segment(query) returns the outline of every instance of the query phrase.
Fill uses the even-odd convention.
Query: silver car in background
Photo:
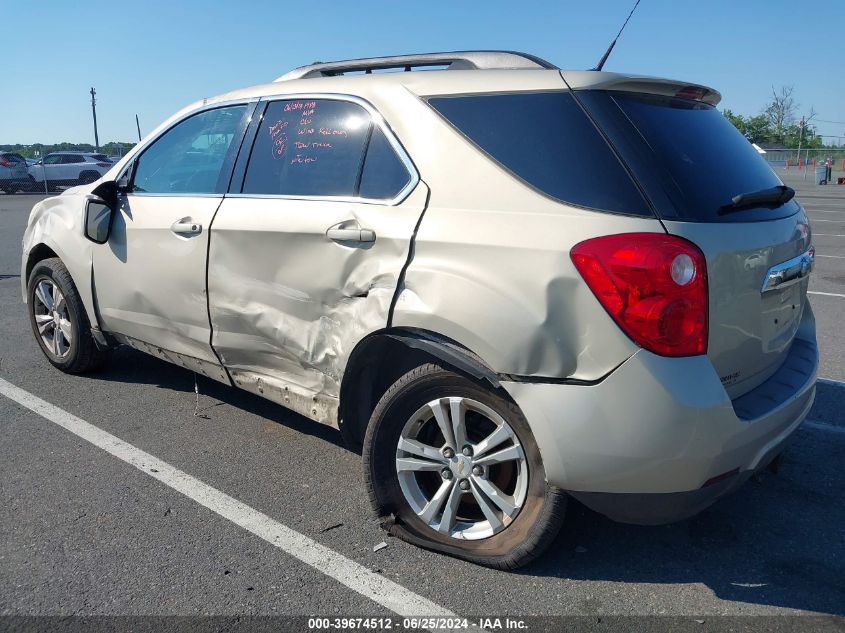
[[[715,108],[721,96],[710,88],[677,81],[592,71],[564,71],[532,55],[481,51],[343,61],[298,68],[275,81],[193,103],[162,124],[98,181],[36,204],[23,240],[22,289],[34,335],[51,364],[75,374],[101,367],[113,346],[124,344],[281,404],[315,421],[338,427],[350,446],[361,448],[369,497],[385,529],[409,542],[482,564],[508,570],[533,560],[555,539],[570,496],[616,520],[656,524],[692,516],[741,484],[778,456],[813,404],[818,356],[813,313],[806,294],[814,253],[806,212],[753,148]]]
[[[45,179],[51,189],[92,183],[97,180],[114,165],[105,154],[68,151],[49,153],[44,158],[28,168],[29,175],[34,182],[42,187]]]

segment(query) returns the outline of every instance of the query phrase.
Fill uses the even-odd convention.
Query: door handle
[[[173,233],[180,235],[196,235],[202,233],[202,225],[195,222],[191,222],[189,218],[183,218],[173,223],[170,228]]]
[[[375,232],[369,229],[355,228],[342,228],[332,227],[327,230],[326,234],[329,239],[336,241],[355,242],[369,243],[376,241],[376,236]]]

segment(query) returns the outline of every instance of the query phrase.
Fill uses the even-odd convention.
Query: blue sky
[[[512,49],[534,53],[564,68],[592,68],[632,7],[632,0],[534,2],[530,1],[441,2],[359,1],[218,2],[146,0],[139,2],[0,0],[4,57],[0,97],[0,143],[93,142],[89,88],[97,87],[100,141],[135,139],[134,115],[138,113],[144,133],[189,102],[239,87],[270,81],[290,68],[315,61],[414,52],[468,49]],[[605,69],[669,77],[710,85],[723,92],[722,106],[746,115],[759,113],[774,86],[793,85],[801,114],[814,107],[820,119],[843,123],[817,123],[819,133],[845,136],[845,2],[834,0],[808,4],[790,0],[642,0]]]

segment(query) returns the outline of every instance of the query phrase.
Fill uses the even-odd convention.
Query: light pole
[[[96,111],[96,103],[95,98],[96,92],[94,87],[91,87],[90,93],[91,95],[91,100],[93,119],[95,139],[95,147],[97,152],[99,153],[99,145],[97,124]]]

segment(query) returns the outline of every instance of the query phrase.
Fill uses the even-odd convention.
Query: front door
[[[338,397],[340,379],[351,350],[368,333],[386,326],[390,305],[407,258],[414,229],[426,204],[427,192],[401,148],[367,105],[335,98],[271,101],[260,121],[241,188],[224,199],[212,226],[209,262],[209,295],[214,347],[237,385],[274,399],[316,420],[332,423],[332,400]]]
[[[157,353],[171,352],[218,364],[211,347],[205,282],[209,229],[228,182],[233,156],[240,142],[247,105],[243,104],[204,111],[187,118],[165,132],[137,158],[130,193],[122,196],[119,210],[115,215],[110,240],[94,250],[94,281],[97,303],[104,329],[150,344]]]

